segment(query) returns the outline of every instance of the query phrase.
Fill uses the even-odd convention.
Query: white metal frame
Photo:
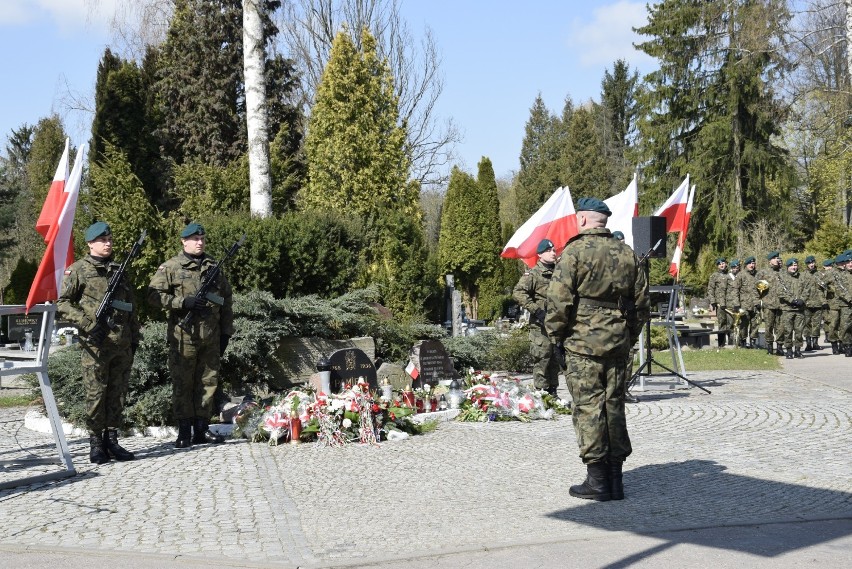
[[[681,346],[679,340],[675,317],[679,299],[679,293],[683,290],[683,285],[673,285],[659,288],[670,289],[666,315],[663,319],[651,322],[651,326],[660,326],[665,329],[668,341],[670,354],[672,359],[672,365],[680,375],[687,377],[683,359]],[[645,365],[646,359],[645,346],[646,348],[645,327],[643,327],[640,335],[639,344],[641,348],[639,352],[640,356],[640,367]],[[646,374],[639,374],[639,384],[636,390],[645,391],[645,380]],[[688,387],[688,383],[683,378],[678,378],[679,386]],[[674,374],[659,374],[663,375],[676,375]]]
[[[35,361],[0,361],[0,377],[34,372],[38,377],[43,400],[54,437],[60,463],[64,468],[60,471],[32,476],[0,483],[0,490],[40,482],[64,478],[76,475],[70,452],[67,444],[58,410],[47,371],[51,336],[56,314],[56,305],[49,303],[32,306],[28,313],[43,314]],[[0,315],[26,314],[26,307],[21,305],[0,306]],[[7,461],[16,464],[23,464],[27,462],[45,462],[40,459],[23,459],[14,461]]]

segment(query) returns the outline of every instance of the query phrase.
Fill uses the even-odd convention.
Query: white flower
[[[425,384],[423,384],[423,390],[428,392],[431,388],[429,384],[427,383]]]
[[[343,429],[344,428],[350,428],[352,425],[352,421],[348,418],[344,418],[342,422]]]
[[[346,404],[343,400],[336,398],[331,400],[329,404],[330,408],[332,411],[336,411],[342,408]]]

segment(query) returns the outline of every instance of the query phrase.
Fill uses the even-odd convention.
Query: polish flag
[[[409,363],[405,369],[406,373],[415,381],[419,376],[419,371],[413,362],[414,361],[409,361]]]
[[[624,235],[626,244],[633,249],[632,218],[638,216],[638,186],[635,172],[633,178],[624,191],[609,198],[604,201],[612,213],[607,222],[606,227],[612,231],[621,231]]]
[[[86,150],[85,143],[77,152],[74,165],[68,180],[63,189],[63,204],[56,220],[51,226],[46,236],[47,247],[30,290],[26,303],[26,312],[35,304],[58,299],[65,268],[74,262],[72,233],[77,201],[79,193]]]
[[[536,250],[540,241],[545,238],[549,239],[554,243],[556,252],[560,253],[569,239],[578,234],[576,215],[569,187],[560,187],[551,196],[515,233],[510,239],[501,253],[501,257],[508,258],[522,259],[527,266],[532,267],[537,263],[538,257]]]
[[[695,189],[693,184],[690,190],[684,215],[682,228],[678,229],[679,233],[678,240],[670,266],[669,273],[677,279],[679,274],[680,263],[684,247],[693,204]]]
[[[666,217],[666,229],[667,233],[682,231],[681,227],[685,227],[686,210],[690,185],[689,184],[689,174],[664,204],[654,214],[654,216]]]
[[[47,236],[50,229],[56,222],[64,204],[66,194],[63,192],[69,176],[69,151],[70,139],[66,137],[65,147],[49,190],[38,219],[36,223],[36,229],[42,236],[47,244]]]

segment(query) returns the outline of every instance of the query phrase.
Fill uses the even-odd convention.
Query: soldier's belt
[[[579,298],[578,304],[597,307],[613,309],[620,309],[618,302],[604,301],[596,299],[586,298]]]

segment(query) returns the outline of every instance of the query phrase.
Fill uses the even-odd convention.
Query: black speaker
[[[651,216],[647,217],[632,217],[633,243],[634,251],[638,257],[644,255],[660,240],[659,246],[648,256],[651,258],[667,258],[666,234],[666,218],[661,216]]]

